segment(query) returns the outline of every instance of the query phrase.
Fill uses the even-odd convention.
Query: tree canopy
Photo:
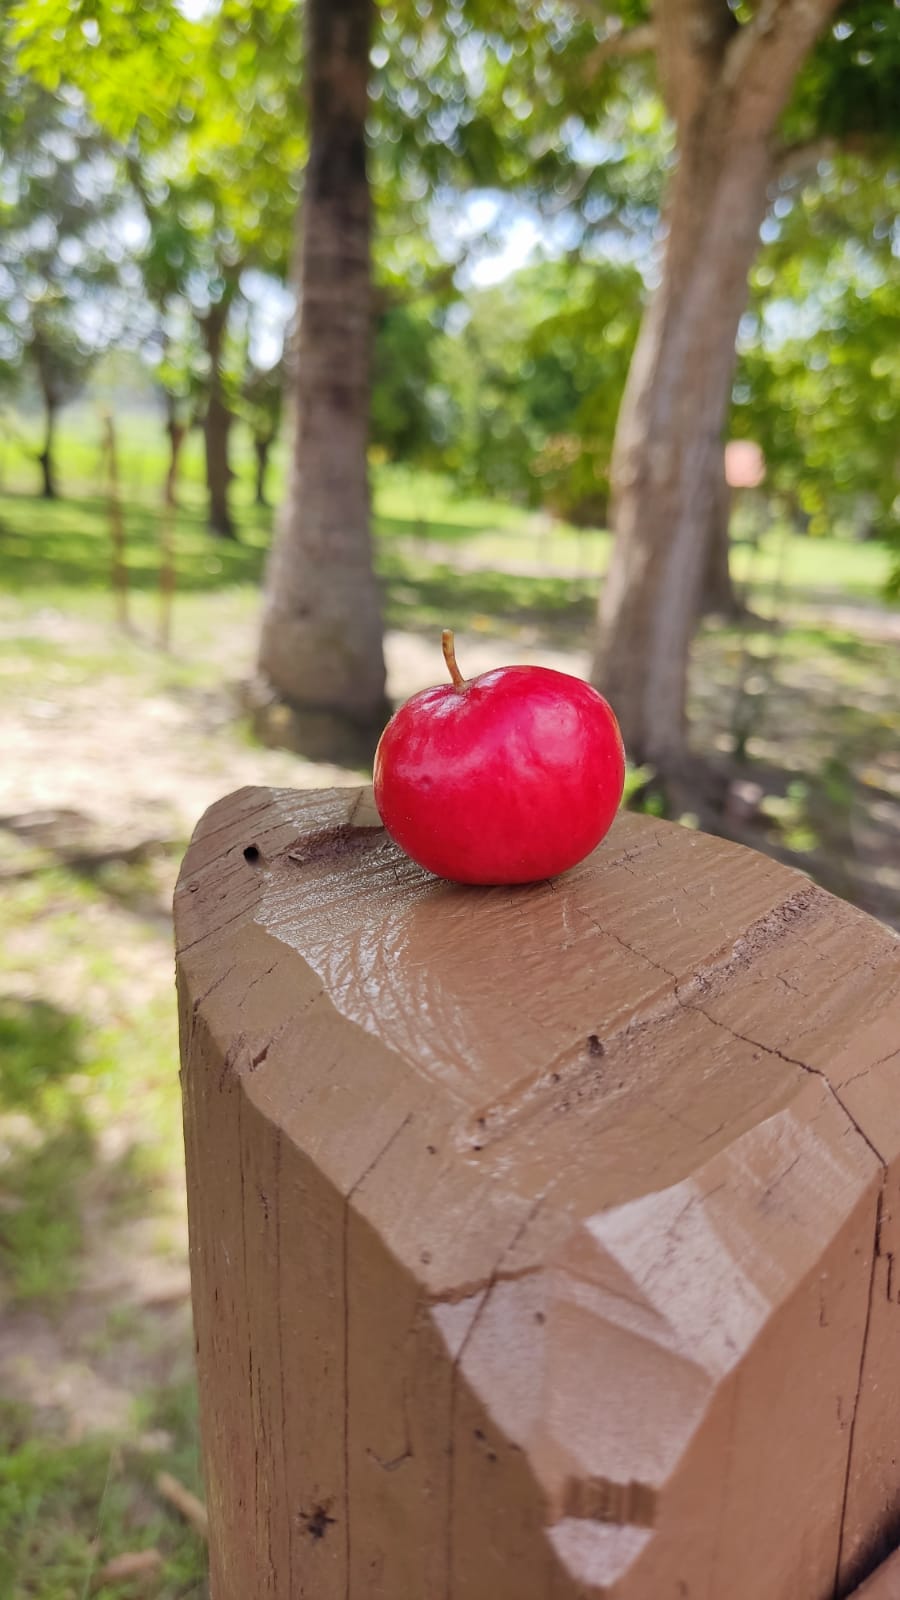
[[[608,510],[614,430],[641,308],[656,286],[664,191],[685,162],[688,103],[720,73],[723,95],[778,64],[796,7],[713,0],[662,0],[653,11],[639,0],[495,0],[395,0],[377,10],[371,56],[368,128],[375,270],[373,440],[389,453],[427,459],[489,489],[596,519]],[[144,11],[110,0],[16,0],[6,12],[5,74],[93,130],[145,220],[139,259],[147,301],[156,309],[157,372],[186,413],[214,394],[224,416],[256,406],[257,379],[237,371],[247,273],[286,283],[294,250],[297,204],[307,150],[303,37],[293,0],[225,0],[195,16],[170,0]],[[895,524],[893,433],[897,401],[890,271],[895,260],[900,23],[892,0],[822,1],[821,17],[786,76],[767,158],[761,245],[739,341],[732,428],[759,440],[770,463],[770,481],[816,529],[836,515],[891,536]],[[480,287],[473,269],[494,238],[527,215],[548,258],[494,287]],[[88,254],[66,277],[65,293],[80,297],[79,279],[109,268]],[[489,221],[480,231],[468,208],[471,195],[490,196]],[[20,359],[7,311],[2,336],[8,366]],[[17,93],[3,110],[14,160]],[[44,210],[58,211],[65,196],[47,194]]]

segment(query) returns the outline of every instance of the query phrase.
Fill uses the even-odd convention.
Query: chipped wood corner
[[[214,1600],[315,1595],[317,1600],[680,1600],[831,1600],[848,1595],[900,1537],[900,1268],[900,944],[885,928],[783,867],[740,847],[648,818],[623,814],[592,858],[560,880],[519,889],[462,889],[425,875],[390,844],[365,789],[301,793],[253,789],[224,799],[200,822],[178,881],[176,915],[192,1268]]]

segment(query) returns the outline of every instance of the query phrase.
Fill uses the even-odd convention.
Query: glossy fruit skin
[[[551,669],[534,666],[512,666],[493,670],[465,682],[461,689],[449,684],[416,693],[394,716],[382,735],[375,758],[374,789],[376,804],[388,834],[414,861],[436,875],[459,883],[492,885],[524,883],[554,877],[580,862],[602,840],[614,818],[624,790],[625,754],[616,718],[604,698],[586,682]]]

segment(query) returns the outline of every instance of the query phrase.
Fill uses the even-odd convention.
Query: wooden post
[[[829,1600],[849,1594],[895,1543],[900,1525],[900,945],[885,928],[782,866],[740,847],[646,817],[623,814],[594,856],[562,879],[521,889],[463,889],[430,878],[398,853],[379,826],[367,790],[309,794],[249,788],[215,805],[198,827],[178,881],[176,912],[192,1270],[210,1530],[212,1600],[682,1600]]]
[[[129,628],[128,605],[128,575],[125,557],[125,538],[120,495],[117,447],[115,428],[111,414],[106,413],[103,418],[103,448],[106,461],[108,510],[111,541],[111,579],[118,623],[125,630]]]
[[[158,640],[160,649],[168,653],[171,647],[172,614],[176,582],[174,543],[175,521],[177,513],[176,493],[178,456],[174,444],[163,505],[160,513],[159,532],[160,565],[159,574],[159,615]]]

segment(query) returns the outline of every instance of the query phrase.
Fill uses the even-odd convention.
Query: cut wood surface
[[[829,1600],[849,1593],[896,1542],[900,1516],[900,1269],[893,1268],[900,1211],[900,944],[883,926],[756,853],[653,819],[623,814],[594,856],[562,879],[521,889],[463,889],[432,879],[401,855],[382,831],[367,791],[296,792],[245,789],[214,806],[200,823],[182,869],[176,901],[191,1248],[210,1535],[212,1599],[569,1600]]]

